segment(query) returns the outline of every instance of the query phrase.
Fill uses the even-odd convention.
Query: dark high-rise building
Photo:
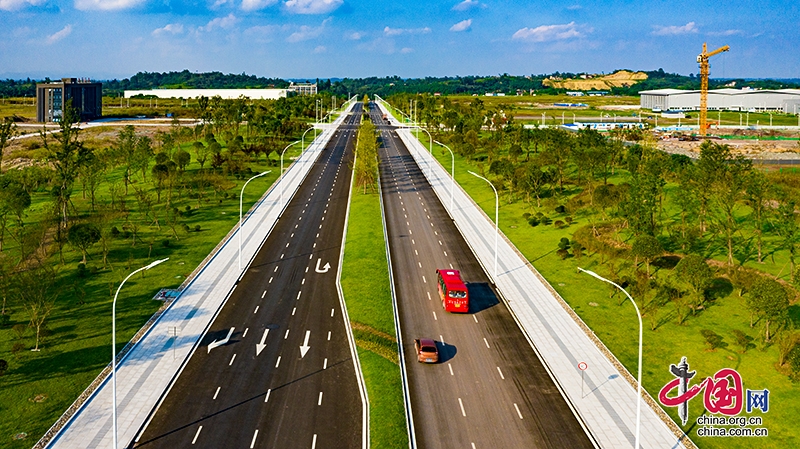
[[[37,122],[59,122],[63,116],[65,104],[71,100],[72,107],[76,109],[82,122],[102,117],[102,83],[92,82],[87,79],[69,78],[63,78],[61,82],[41,84],[37,84]]]

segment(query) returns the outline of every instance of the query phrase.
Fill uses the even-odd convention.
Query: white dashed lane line
[[[213,397],[212,400],[216,400],[217,397],[220,391],[221,387],[217,387],[217,388]]]
[[[194,445],[196,442],[198,438],[203,427],[201,424],[197,430],[196,434],[195,434],[191,444]]]
[[[497,369],[499,374],[501,378],[502,379],[504,380],[505,378],[502,372],[500,367],[498,365]]]

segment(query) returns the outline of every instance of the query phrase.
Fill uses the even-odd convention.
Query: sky
[[[800,78],[800,2],[770,0],[722,2],[673,0],[522,1],[460,0],[391,1],[373,0],[0,0],[0,78],[84,77],[96,79],[127,78],[140,71],[157,72],[188,70],[200,72],[215,71],[291,79],[399,76],[405,78],[478,75],[531,75],[564,72],[610,73],[618,69],[658,70],[686,75],[699,72],[696,59],[706,41],[710,50],[729,44],[730,51],[711,58],[711,78]]]

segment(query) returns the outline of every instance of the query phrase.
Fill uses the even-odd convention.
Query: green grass
[[[776,345],[763,344],[763,324],[759,323],[753,330],[749,326],[749,315],[737,293],[723,289],[723,297],[711,302],[707,309],[689,317],[683,325],[676,325],[673,305],[667,304],[658,311],[657,319],[660,323],[655,331],[649,330],[648,317],[644,317],[643,356],[643,387],[656,399],[660,388],[674,377],[669,373],[669,365],[677,363],[686,355],[698,382],[724,367],[735,368],[742,374],[745,389],[770,389],[770,411],[763,415],[765,427],[769,428],[769,437],[759,439],[698,437],[691,425],[703,410],[702,395],[691,402],[689,421],[684,429],[700,448],[747,448],[757,444],[765,448],[799,447],[800,433],[795,423],[800,407],[800,388],[776,369],[778,351]],[[534,227],[528,225],[521,214],[538,211],[535,205],[519,200],[512,202],[506,192],[501,191],[500,228],[543,275],[631,373],[636,373],[638,320],[632,306],[627,300],[618,306],[621,296],[609,299],[611,291],[607,285],[576,272],[578,266],[607,275],[608,269],[597,255],[562,260],[555,253],[559,239],[563,237],[572,238],[573,231],[589,223],[585,214],[573,214],[574,224],[564,229],[541,225]],[[494,217],[495,198],[491,188],[483,181],[468,174],[467,169],[481,173],[480,167],[456,155],[456,179],[490,217]],[[777,275],[788,258],[785,251],[777,250],[777,241],[766,244],[776,261],[759,265],[751,259],[745,265]],[[707,350],[700,329],[710,329],[721,335],[726,346],[712,352]],[[739,329],[752,338],[755,345],[744,354],[739,353],[731,333],[732,329]],[[546,201],[540,209],[553,220],[563,219],[566,215],[553,212],[554,202]],[[450,168],[450,154],[444,148],[436,148],[433,153],[445,167]],[[715,259],[722,260],[724,255],[719,247],[711,251]],[[668,414],[680,424],[675,408],[665,408]],[[794,305],[789,313],[795,316],[800,312],[800,306]],[[756,410],[750,416],[759,416],[761,412]],[[426,136],[420,135],[427,147]],[[656,276],[667,275],[668,269]],[[619,184],[620,178],[611,181]]]
[[[31,447],[58,418],[111,360],[111,302],[118,283],[131,271],[159,258],[170,257],[169,261],[128,281],[122,289],[117,302],[117,348],[121,349],[162,304],[151,299],[159,289],[178,287],[233,227],[238,223],[239,203],[238,195],[246,179],[226,178],[227,189],[217,195],[212,192],[200,204],[185,193],[174,196],[174,205],[183,211],[186,205],[191,207],[191,215],[179,219],[190,227],[190,233],[179,228],[177,240],[172,237],[172,232],[163,222],[160,230],[143,219],[136,211],[136,203],[132,187],[126,201],[131,210],[130,220],[139,224],[139,240],[134,247],[132,239],[121,237],[112,240],[108,268],[102,267],[99,243],[90,249],[87,266],[92,274],[79,279],[77,269],[81,254],[68,245],[64,247],[65,264],[60,265],[57,254],[51,254],[47,263],[56,268],[58,297],[47,324],[48,334],[40,344],[41,352],[31,352],[34,343],[32,331],[26,328],[29,320],[23,305],[10,296],[7,308],[11,321],[0,329],[0,358],[8,361],[9,369],[0,379],[0,447],[17,448]],[[262,159],[248,164],[254,173],[269,169],[271,173],[250,183],[244,197],[244,210],[248,209],[277,178],[279,170]],[[51,206],[47,187],[32,193],[32,206],[27,212],[26,227],[31,227],[45,218]],[[80,186],[76,185],[73,201],[78,214],[84,217],[89,214],[89,201],[81,198]],[[3,254],[13,257],[18,251],[8,233]],[[121,180],[122,169],[115,169],[106,174],[109,182]],[[108,188],[106,184],[96,193],[100,203],[108,201]],[[20,339],[11,327],[21,324],[26,333]],[[287,154],[287,162],[300,151],[295,145]],[[29,436],[23,440],[12,440],[13,435],[22,432]],[[24,349],[14,354],[12,350],[14,343],[22,343]],[[122,229],[124,218],[118,217],[111,223]],[[199,164],[191,162],[188,171],[199,171]],[[32,401],[38,394],[46,398],[41,403]],[[199,232],[193,231],[196,225],[202,226]],[[147,187],[155,197],[151,183]],[[162,241],[169,241],[169,246],[163,246]]]
[[[341,281],[349,316],[352,323],[370,403],[370,426],[371,448],[399,448],[408,447],[408,443],[399,364],[397,360],[397,344],[383,231],[378,193],[363,194],[355,190],[352,195]]]

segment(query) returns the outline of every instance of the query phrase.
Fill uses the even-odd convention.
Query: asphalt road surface
[[[379,124],[383,144],[379,152],[382,189],[402,334],[402,343],[407,370],[416,439],[419,448],[585,448],[593,446],[582,427],[564,400],[506,307],[500,302],[490,282],[396,133],[382,121],[377,109],[373,106],[370,112],[373,121]],[[471,305],[467,314],[445,313],[438,296],[435,271],[440,268],[459,269],[468,287]],[[439,364],[421,364],[416,361],[414,338],[433,338],[439,348],[440,360]]]
[[[357,104],[352,115],[346,119],[319,158],[225,305],[135,446],[145,448],[359,448],[362,441],[362,403],[335,282],[337,274],[351,175],[350,164],[361,107]],[[226,337],[232,327],[234,333],[227,344],[208,350],[208,344]]]

